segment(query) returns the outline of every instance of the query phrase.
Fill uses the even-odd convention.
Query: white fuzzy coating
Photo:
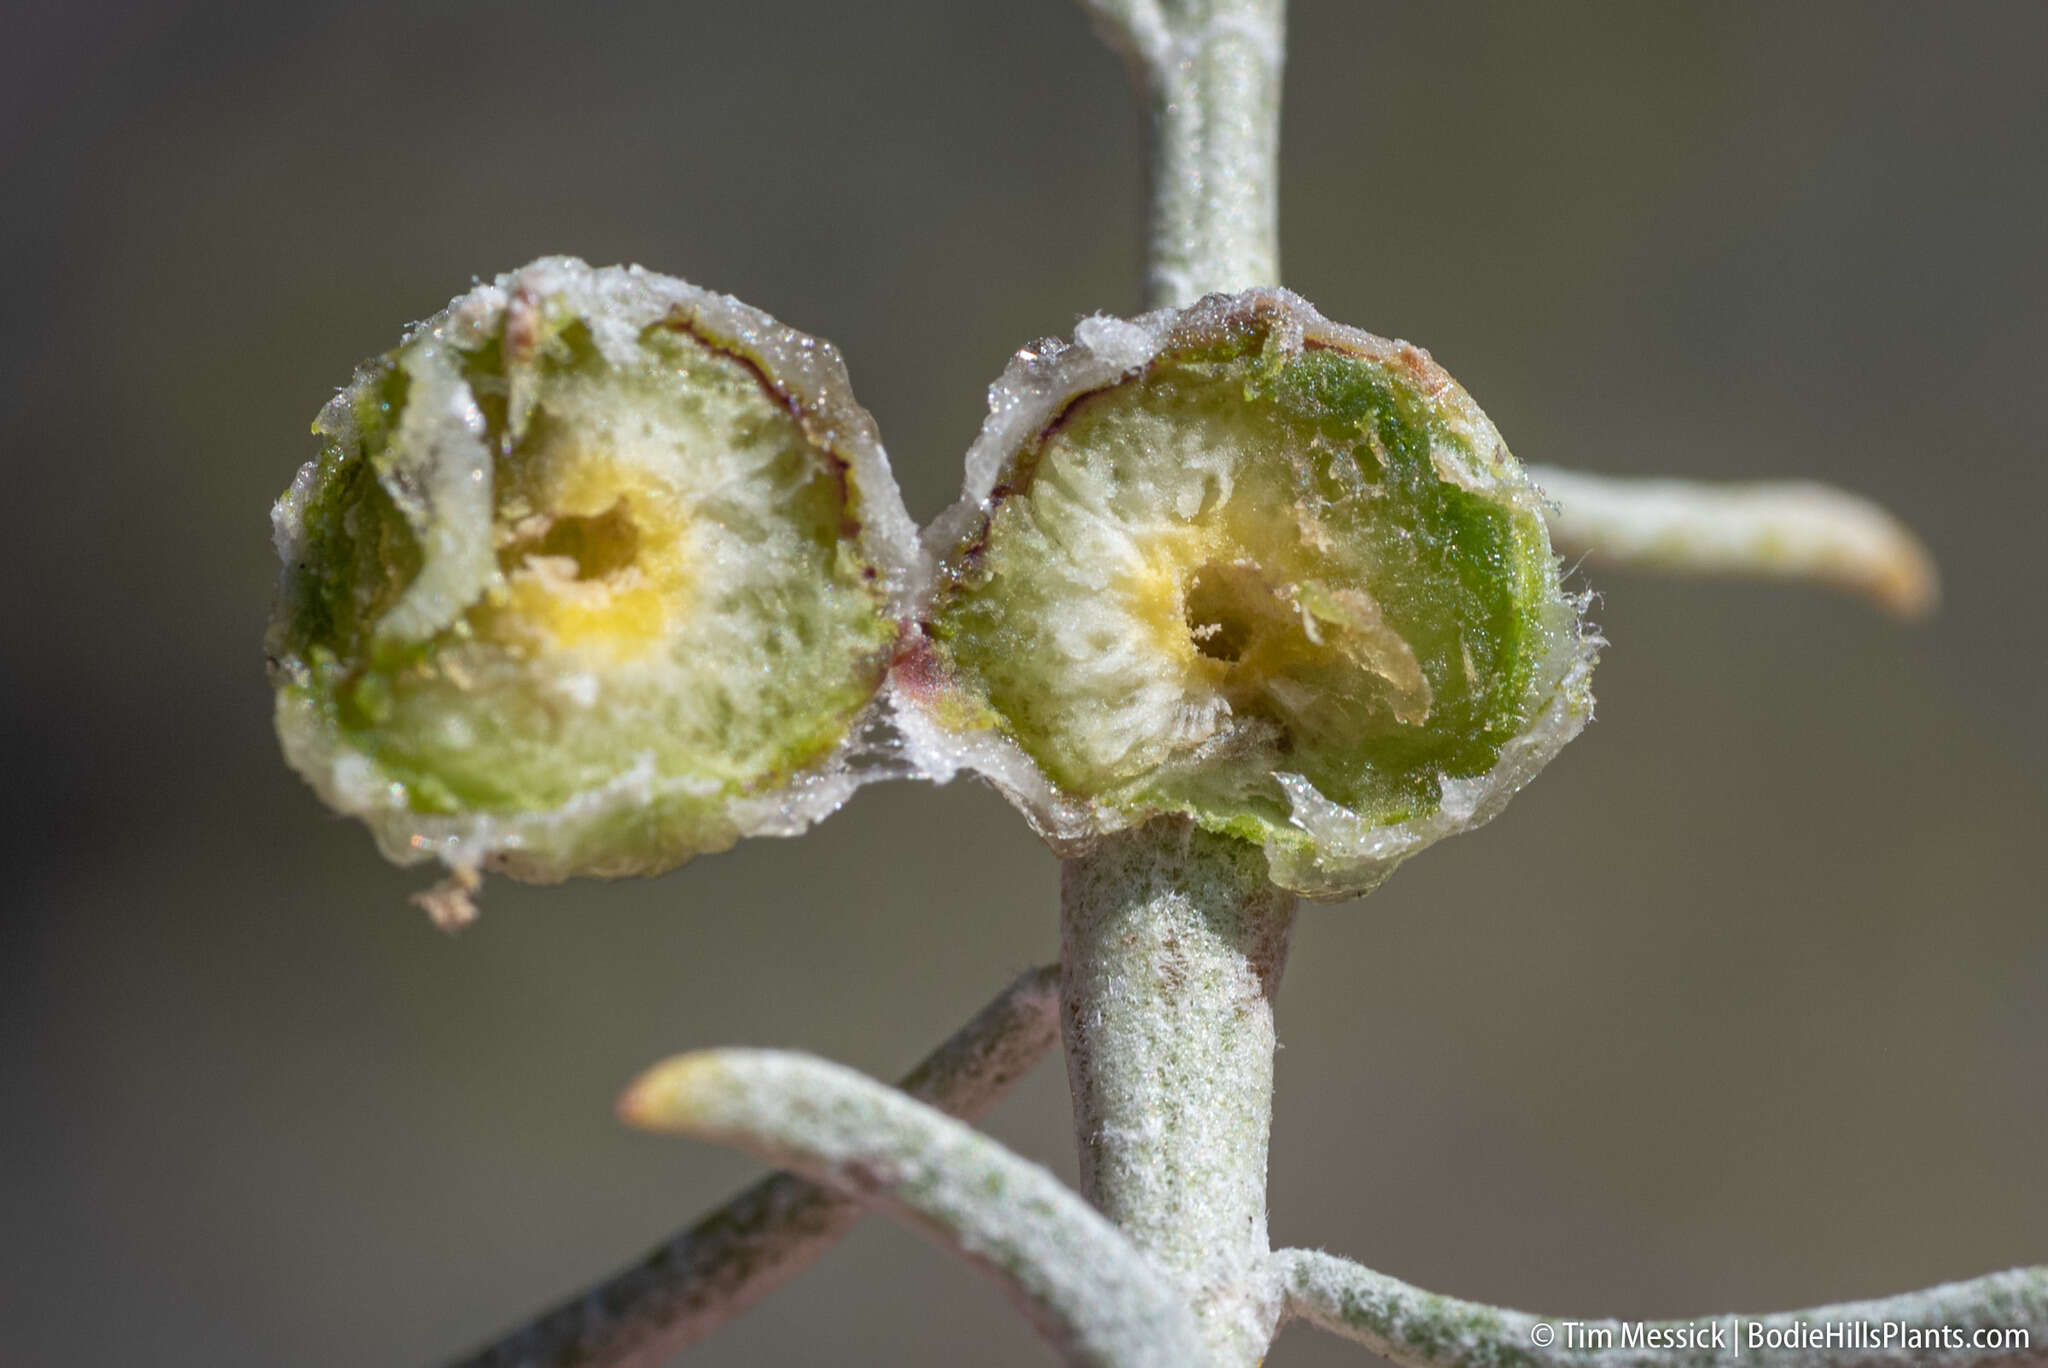
[[[1078,324],[1073,342],[1041,341],[1017,352],[989,394],[989,415],[967,456],[962,496],[926,530],[926,551],[935,564],[978,535],[1016,461],[1077,398],[1136,376],[1161,355],[1213,345],[1253,325],[1268,330],[1268,346],[1290,353],[1313,345],[1380,362],[1415,376],[1466,450],[1457,453],[1439,443],[1432,452],[1438,478],[1539,519],[1547,509],[1543,498],[1471,399],[1420,349],[1329,321],[1290,290],[1258,287],[1235,295],[1210,295],[1184,310],[1162,309],[1129,320],[1096,315]],[[1589,682],[1600,639],[1579,621],[1584,601],[1559,594],[1543,609],[1541,627],[1550,647],[1534,669],[1520,714],[1533,719],[1482,776],[1445,779],[1438,809],[1396,824],[1375,823],[1317,790],[1305,777],[1277,769],[1268,776],[1288,796],[1292,825],[1310,838],[1308,849],[1267,842],[1273,877],[1284,888],[1324,900],[1357,896],[1377,885],[1400,861],[1447,835],[1471,829],[1492,818],[1591,718]],[[890,687],[907,756],[929,778],[976,772],[1005,793],[1056,851],[1066,856],[1084,853],[1103,835],[1139,824],[1153,815],[1062,790],[988,713],[961,704],[957,684],[935,669],[899,670]],[[1115,678],[1101,717],[1090,717],[1091,740],[1110,750],[1154,742],[1230,747],[1234,735],[1193,696],[1182,697],[1135,635],[1134,624],[1100,597],[1083,594],[1061,607],[1061,665]],[[1080,518],[1076,535],[1090,540],[1067,563],[1107,580],[1142,548],[1127,528]],[[1166,504],[1203,497],[1203,483],[1217,477],[1192,448],[1164,469],[1146,496]]]
[[[492,453],[458,359],[504,331],[534,300],[581,320],[602,357],[623,370],[636,362],[643,330],[662,321],[675,322],[753,365],[814,445],[842,462],[858,558],[873,569],[886,612],[900,621],[923,595],[930,571],[871,417],[856,401],[838,351],[738,300],[633,266],[595,269],[576,259],[553,256],[478,285],[405,333],[399,356],[410,383],[395,449],[416,454],[399,472],[394,498],[422,538],[422,569],[377,626],[380,638],[423,641],[456,621],[500,577],[492,551]],[[281,692],[277,726],[288,758],[331,806],[366,821],[385,856],[402,865],[433,859],[462,874],[493,868],[533,881],[647,872],[645,851],[603,855],[602,831],[624,812],[656,806],[668,797],[716,792],[717,784],[697,775],[659,773],[651,752],[546,810],[436,814],[413,811],[406,790],[334,733],[302,689]],[[835,810],[863,784],[906,773],[878,694],[835,750],[769,789],[741,793],[724,804],[725,835],[703,849],[719,849],[747,835],[796,835]],[[287,573],[308,551],[305,509],[322,476],[318,457],[304,466],[272,512],[274,542]],[[343,450],[358,445],[357,398],[382,379],[390,363],[373,360],[325,407],[318,426]],[[596,680],[571,674],[557,680],[565,708],[589,707]],[[513,430],[522,427],[534,396],[520,393],[516,379],[507,404]],[[304,665],[282,658],[277,667],[289,679]],[[716,555],[743,553],[721,544]]]

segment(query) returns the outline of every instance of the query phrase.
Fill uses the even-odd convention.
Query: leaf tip
[[[699,1051],[672,1057],[647,1069],[626,1088],[615,1105],[619,1120],[634,1128],[680,1134],[694,1134],[703,1119],[711,1082],[720,1069],[718,1051]]]
[[[1888,551],[1872,580],[1870,591],[1881,606],[1893,616],[1904,622],[1924,622],[1938,609],[1941,597],[1940,577],[1932,555],[1918,538],[1901,524]]]

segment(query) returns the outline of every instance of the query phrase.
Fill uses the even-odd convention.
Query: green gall
[[[936,524],[928,545],[939,563],[915,665],[899,670],[908,729],[928,768],[975,767],[1008,791],[1056,847],[1076,850],[1096,836],[1170,813],[1264,847],[1277,884],[1329,899],[1366,892],[1409,853],[1491,817],[1588,719],[1593,648],[1547,541],[1542,499],[1480,409],[1424,351],[1330,323],[1290,292],[1263,288],[1133,320],[1086,319],[1072,346],[1049,342],[1020,354],[996,388],[962,501]]]
[[[286,757],[334,809],[364,819],[393,860],[439,859],[469,882],[483,869],[532,880],[656,873],[755,833],[792,834],[833,809],[860,780],[853,741],[883,679],[921,561],[870,417],[854,402],[836,352],[737,301],[635,268],[596,269],[561,258],[543,260],[470,291],[360,371],[313,425],[323,443],[272,515],[283,574],[268,646]]]

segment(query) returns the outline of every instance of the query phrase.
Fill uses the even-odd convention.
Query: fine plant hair
[[[1617,565],[1827,583],[1910,619],[1935,607],[1934,566],[1899,520],[1857,496],[1814,484],[1622,480],[1516,462],[1480,408],[1424,350],[1330,320],[1280,285],[1277,175],[1285,0],[1082,0],[1104,38],[1127,58],[1153,125],[1145,315],[1083,319],[1071,339],[1026,346],[998,381],[956,505],[920,533],[903,511],[879,437],[833,349],[736,300],[654,273],[550,257],[475,288],[364,368],[319,419],[325,445],[278,504],[274,524],[285,571],[269,645],[285,754],[334,808],[364,819],[391,859],[444,867],[419,904],[449,930],[470,921],[486,873],[535,881],[656,874],[754,835],[796,836],[875,780],[977,777],[1001,789],[1062,862],[1060,959],[1021,975],[893,1088],[802,1053],[724,1048],[671,1057],[630,1083],[618,1106],[627,1124],[742,1149],[779,1170],[630,1265],[460,1361],[475,1368],[611,1368],[662,1363],[776,1290],[871,1210],[904,1222],[989,1277],[1067,1363],[1248,1368],[1296,1320],[1406,1365],[1710,1364],[1743,1356],[1743,1328],[1774,1335],[1770,1361],[1801,1365],[2048,1364],[2048,1267],[2023,1268],[1875,1300],[1789,1312],[1643,1323],[1538,1316],[1421,1290],[1328,1252],[1270,1247],[1265,1212],[1278,996],[1298,903],[1364,896],[1414,852],[1487,821],[1589,722],[1599,637],[1561,567]],[[1078,1193],[971,1125],[1060,1041],[1067,1064],[1081,1177]],[[1882,1337],[1805,1335],[1826,1323],[1895,1327]]]

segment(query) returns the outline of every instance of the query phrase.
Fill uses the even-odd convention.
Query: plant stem
[[[1278,148],[1285,0],[1082,0],[1130,61],[1151,106],[1151,209],[1146,298],[1148,307],[1184,306],[1209,293],[1278,283]]]
[[[1084,1195],[1185,1285],[1211,1356],[1230,1368],[1262,1361],[1278,1323],[1283,1300],[1270,1268],[1265,1202],[1275,1044],[1272,1003],[1284,965],[1296,899],[1270,885],[1263,856],[1255,847],[1157,819],[1065,864],[1062,885],[1062,1018]],[[1081,0],[1130,63],[1152,107],[1151,188],[1146,306],[1178,308],[1210,293],[1278,283],[1278,148],[1285,0]]]
[[[1084,1195],[1184,1285],[1216,1364],[1256,1365],[1271,1341],[1281,1309],[1280,1292],[1270,1273],[1265,1194],[1275,1051],[1273,1005],[1285,959],[1296,899],[1268,883],[1262,852],[1249,844],[1195,830],[1185,822],[1160,820],[1114,837],[1064,866],[1061,1007]]]

